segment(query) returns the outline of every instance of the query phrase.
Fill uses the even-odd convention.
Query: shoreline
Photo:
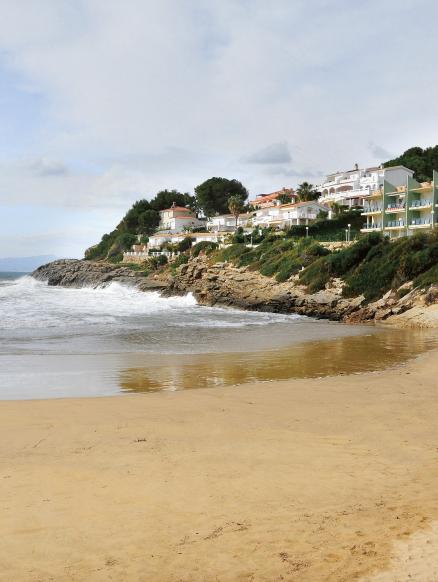
[[[139,395],[0,402],[2,518],[0,525],[4,548],[0,580],[85,580],[132,579],[145,581],[258,580],[343,581],[360,579],[391,567],[392,547],[418,531],[426,532],[438,519],[436,445],[438,441],[436,381],[437,348],[392,369],[354,375],[243,384],[236,387],[153,393],[142,399]],[[424,564],[425,572],[431,572],[435,564]]]
[[[357,323],[378,322],[401,328],[438,328],[438,294],[436,286],[431,285],[429,289],[412,288],[412,282],[397,289],[390,290],[380,299],[367,303],[363,295],[347,298],[342,293],[343,284],[341,279],[331,279],[325,289],[309,294],[305,286],[300,285],[297,276],[280,283],[271,277],[264,276],[248,267],[236,267],[229,263],[210,263],[207,257],[200,255],[179,267],[174,275],[166,271],[145,277],[123,264],[61,259],[40,267],[31,274],[34,279],[47,282],[51,286],[79,287],[105,285],[113,281],[132,286],[143,292],[154,290],[159,291],[162,297],[181,296],[191,292],[200,305],[237,308],[248,311],[298,314],[315,318],[346,323]]]

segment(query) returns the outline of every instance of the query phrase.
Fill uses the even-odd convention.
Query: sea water
[[[199,306],[193,296],[163,298],[156,292],[142,292],[115,282],[96,288],[77,288],[54,287],[22,274],[0,273],[0,399],[14,399],[110,395],[122,392],[168,390],[231,385],[252,381],[323,375],[376,369],[416,354],[434,343],[434,335],[425,333],[411,334],[389,330],[380,331],[368,326],[350,326],[312,319],[294,314],[278,314]]]

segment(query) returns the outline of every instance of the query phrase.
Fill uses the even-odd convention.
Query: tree
[[[190,249],[192,245],[192,241],[193,242],[191,237],[185,237],[184,239],[177,244],[177,250],[180,252],[184,252]]]
[[[228,200],[233,196],[238,196],[243,204],[248,197],[248,193],[245,187],[239,181],[234,179],[230,180],[225,178],[217,177],[212,177],[196,187],[195,190],[198,206],[204,213],[208,217],[218,214],[223,214],[228,212]]]
[[[243,203],[241,197],[240,197],[236,195],[232,195],[228,200],[228,208],[230,212],[235,218],[235,225],[237,229],[238,220],[239,216],[243,209]]]
[[[174,202],[178,206],[189,207],[196,211],[196,201],[195,197],[191,196],[187,193],[182,193],[176,190],[169,190],[165,189],[157,193],[155,197],[150,201],[150,207],[156,211],[160,211],[171,207]]]
[[[306,181],[298,185],[297,192],[298,197],[300,201],[311,201],[315,200],[319,198],[320,194],[314,187],[314,186]]]
[[[280,194],[277,199],[280,203],[281,204],[287,204],[291,202],[292,198],[293,197],[289,194],[285,192],[285,193]]]
[[[339,216],[345,211],[346,207],[341,204],[337,203],[333,201],[333,202],[330,203],[330,209],[331,209],[334,216]]]
[[[434,169],[438,169],[438,145],[435,146],[424,149],[420,147],[413,147],[407,150],[400,156],[384,163],[383,167],[389,167],[397,165],[402,165],[414,171],[414,178],[420,182],[431,181]]]
[[[159,213],[155,210],[149,209],[146,210],[138,216],[138,223],[137,230],[139,233],[148,235],[153,233],[156,229],[159,223]]]

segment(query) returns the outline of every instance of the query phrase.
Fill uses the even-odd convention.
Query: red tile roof
[[[184,207],[175,206],[163,210],[160,212],[178,211],[186,213],[190,213],[192,212],[190,208]]]

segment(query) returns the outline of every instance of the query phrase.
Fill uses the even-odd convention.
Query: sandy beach
[[[86,581],[265,581],[434,580],[438,561],[438,441],[437,350],[395,369],[360,375],[264,383],[227,388],[102,398],[9,402],[0,402],[0,536],[0,580],[7,582]]]

